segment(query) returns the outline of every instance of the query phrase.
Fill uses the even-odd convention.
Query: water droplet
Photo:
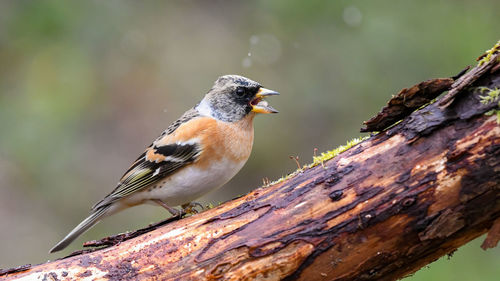
[[[252,35],[250,38],[250,44],[255,45],[259,42],[259,36],[255,35]]]
[[[274,35],[270,34],[262,34],[258,35],[253,35],[250,39],[250,44],[251,42],[249,53],[252,57],[254,61],[265,65],[269,65],[274,63],[280,58],[282,53],[281,42]]]
[[[344,9],[343,14],[343,19],[346,24],[350,26],[358,26],[361,24],[362,20],[362,14],[360,10],[357,7],[353,6],[349,6]]]
[[[242,62],[242,66],[245,68],[247,68],[251,67],[252,63],[252,62],[251,58],[247,57],[245,58],[244,58]]]

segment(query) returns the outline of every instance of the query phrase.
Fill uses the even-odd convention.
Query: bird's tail
[[[75,239],[97,223],[101,218],[107,214],[110,207],[110,205],[105,205],[93,211],[90,216],[89,216],[79,224],[68,234],[49,251],[49,253],[53,253],[62,250],[75,240]]]

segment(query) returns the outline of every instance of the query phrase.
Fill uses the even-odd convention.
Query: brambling
[[[274,91],[264,88],[258,83],[242,76],[226,75],[217,79],[213,86],[199,103],[170,125],[139,157],[124,174],[113,191],[92,207],[91,214],[77,226],[49,251],[50,253],[62,250],[83,233],[102,219],[127,208],[144,203],[150,203],[164,207],[174,216],[180,216],[182,211],[172,207],[181,205],[184,209],[194,207],[192,201],[211,191],[220,187],[230,180],[243,166],[249,157],[252,148],[254,135],[253,120],[257,113],[275,113],[279,112],[265,102],[264,97],[280,94]]]

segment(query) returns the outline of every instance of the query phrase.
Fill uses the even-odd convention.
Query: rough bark
[[[414,113],[390,129],[374,136],[321,165],[309,169],[283,182],[255,190],[244,196],[199,214],[170,223],[114,246],[31,267],[25,267],[1,276],[0,280],[69,280],[78,278],[92,280],[106,279],[117,280],[141,279],[208,280],[393,280],[407,275],[488,231],[500,217],[500,129],[495,116],[484,115],[496,104],[483,105],[479,101],[480,92],[473,87],[482,86],[490,88],[500,87],[500,71],[486,73],[473,84],[466,87],[444,108],[437,102]],[[499,235],[497,226],[487,245],[496,245]]]

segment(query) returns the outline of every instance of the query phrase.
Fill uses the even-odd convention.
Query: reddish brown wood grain
[[[496,105],[481,105],[475,86],[495,87],[500,85],[499,72],[484,76],[446,108],[433,104],[412,114],[396,126],[365,141],[325,163],[325,167],[319,165],[281,183],[265,188],[260,188],[244,196],[202,213],[171,223],[115,246],[35,266],[1,276],[0,280],[147,280],[395,280],[414,271],[486,232],[500,216],[500,128],[494,116],[484,116],[485,112]]]

